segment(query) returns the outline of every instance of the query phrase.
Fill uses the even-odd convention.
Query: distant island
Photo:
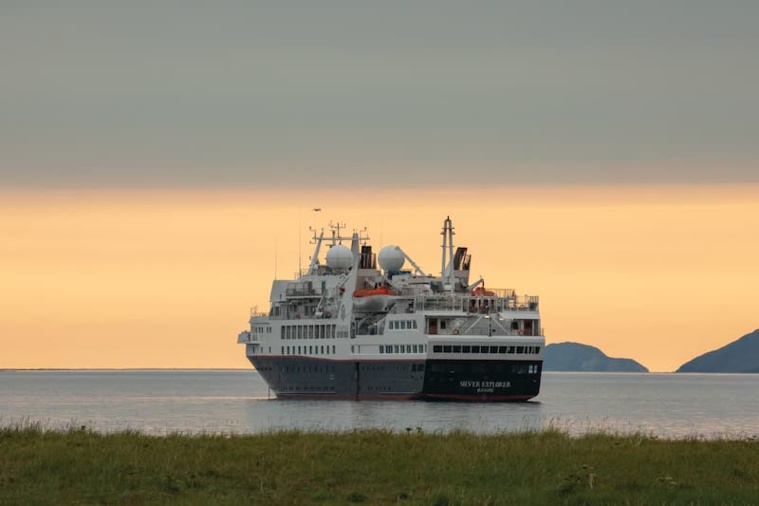
[[[682,365],[676,372],[725,373],[759,373],[759,329],[752,332],[721,348],[703,354]]]
[[[625,358],[613,358],[609,357],[596,347],[570,342],[550,344],[545,347],[543,371],[608,372],[648,372],[647,368],[634,360]]]

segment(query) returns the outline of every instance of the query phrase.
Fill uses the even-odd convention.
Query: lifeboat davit
[[[395,297],[400,294],[383,286],[378,288],[368,289],[359,289],[353,292],[353,304],[355,309],[366,311],[384,311],[390,308],[395,302]]]

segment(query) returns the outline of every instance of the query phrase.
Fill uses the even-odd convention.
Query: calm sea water
[[[599,430],[622,432],[640,431],[663,437],[759,437],[759,375],[556,373],[544,373],[541,393],[533,402],[508,404],[433,403],[417,401],[288,401],[269,399],[267,386],[254,370],[0,371],[0,425],[37,422],[52,428],[86,425],[96,430],[105,432],[132,429],[158,435],[174,432],[249,433],[285,429],[345,431],[361,428],[382,428],[396,431],[417,430],[444,432],[459,429],[482,433],[531,430],[556,426],[575,434]]]

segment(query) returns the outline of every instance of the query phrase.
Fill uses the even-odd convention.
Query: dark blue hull
[[[278,398],[388,399],[412,399],[489,402],[508,401],[524,401],[539,395],[542,361],[475,360],[385,360],[355,361],[333,360],[304,357],[255,355],[248,358]]]

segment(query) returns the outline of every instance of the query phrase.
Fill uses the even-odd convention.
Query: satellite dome
[[[327,253],[326,258],[328,267],[335,269],[347,269],[351,267],[353,263],[353,255],[350,249],[343,245],[333,245]]]
[[[405,257],[398,247],[393,245],[388,245],[381,249],[378,255],[378,261],[383,270],[388,271],[400,271],[405,262]]]

